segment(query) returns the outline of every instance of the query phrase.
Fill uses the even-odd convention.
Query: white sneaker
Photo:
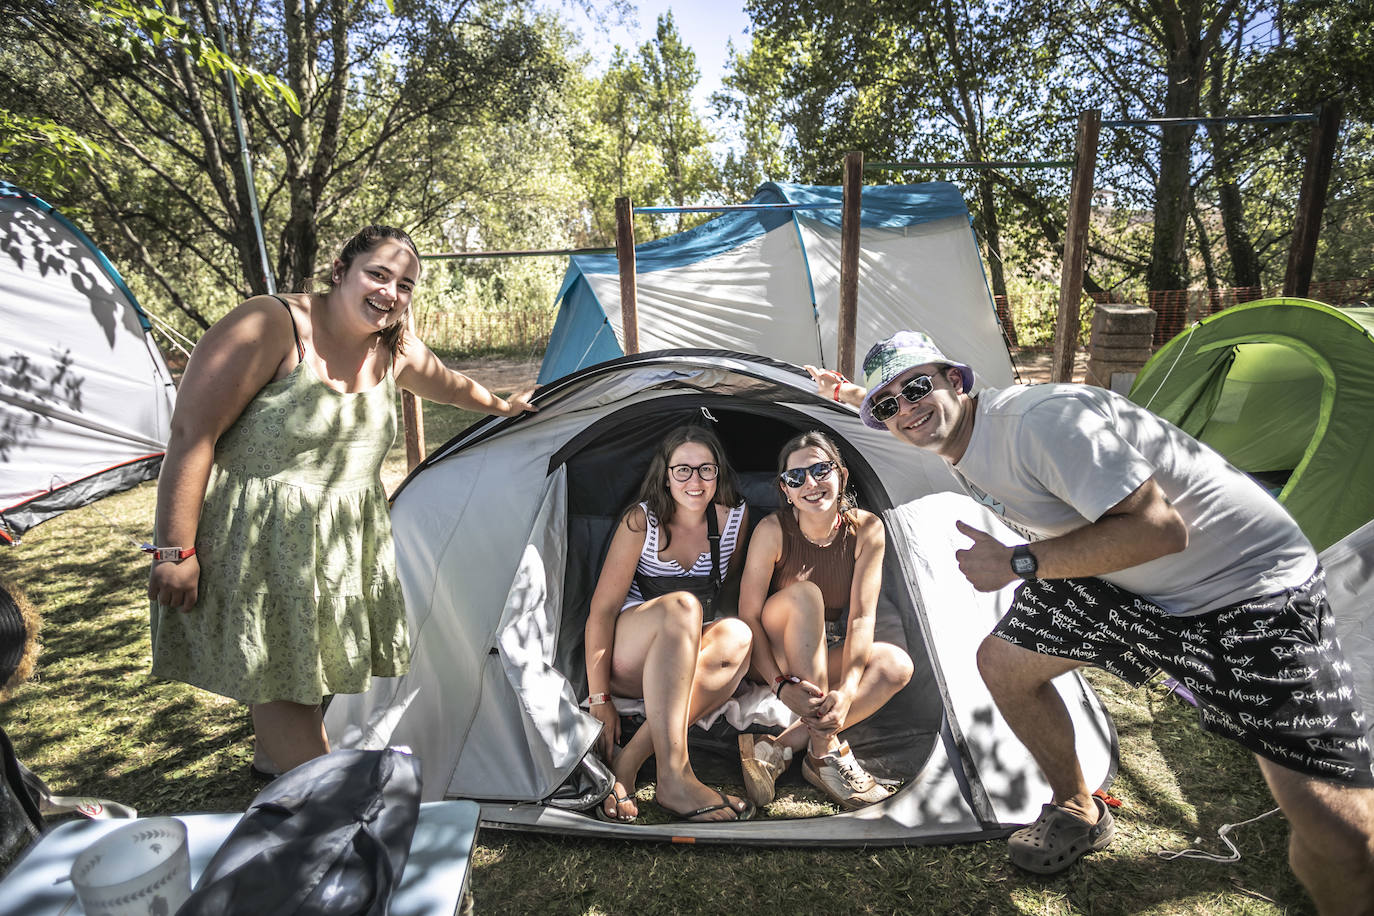
[[[771,803],[775,795],[775,784],[778,777],[788,768],[793,756],[792,748],[779,745],[768,736],[743,733],[738,738],[746,795],[755,805],[761,807]]]
[[[803,762],[803,777],[845,810],[855,810],[886,799],[892,793],[888,788],[878,783],[859,763],[850,751],[848,745],[844,744],[838,749],[819,758],[815,757],[808,752]]]

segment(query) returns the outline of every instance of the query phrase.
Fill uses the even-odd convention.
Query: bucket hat
[[[903,330],[874,344],[865,356],[862,366],[864,386],[869,390],[860,407],[860,416],[864,424],[874,429],[883,430],[887,427],[871,415],[871,405],[877,392],[894,379],[913,367],[934,363],[950,365],[961,371],[964,392],[972,391],[974,375],[970,367],[950,359],[943,354],[930,336],[921,331]]]

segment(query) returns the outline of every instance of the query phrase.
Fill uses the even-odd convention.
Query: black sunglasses
[[[796,489],[803,486],[808,473],[814,481],[819,483],[827,479],[836,466],[835,461],[825,461],[816,463],[804,468],[793,468],[785,470],[778,475],[779,481],[791,489]]]
[[[899,395],[910,403],[916,403],[931,392],[934,387],[932,377],[928,375],[920,375],[908,381],[901,389]],[[897,396],[889,396],[875,401],[870,406],[870,412],[874,419],[880,422],[884,422],[897,414],[900,408]]]
[[[697,466],[685,464],[671,465],[667,469],[676,481],[683,482],[690,480],[694,472],[705,483],[716,479],[719,472],[718,466],[713,463],[705,463]]]

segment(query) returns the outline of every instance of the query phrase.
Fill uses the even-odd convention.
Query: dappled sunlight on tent
[[[0,543],[13,542],[29,528],[57,514],[156,476],[168,438],[174,395],[170,372],[150,339],[148,322],[117,272],[82,232],[40,199],[0,181],[0,374]]]

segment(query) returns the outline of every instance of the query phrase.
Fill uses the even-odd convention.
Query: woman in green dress
[[[404,231],[369,225],[348,242],[333,263],[329,286],[323,292],[251,297],[208,330],[192,353],[180,386],[158,490],[155,551],[151,575],[153,674],[189,683],[249,704],[256,738],[254,770],[281,772],[329,751],[320,709],[324,695],[365,691],[372,676],[397,676],[407,671],[409,649],[404,604],[395,569],[387,500],[378,472],[396,434],[395,391],[397,385],[423,398],[489,414],[511,416],[533,409],[525,395],[503,400],[461,373],[450,370],[407,328],[405,319],[421,266],[417,249]]]

